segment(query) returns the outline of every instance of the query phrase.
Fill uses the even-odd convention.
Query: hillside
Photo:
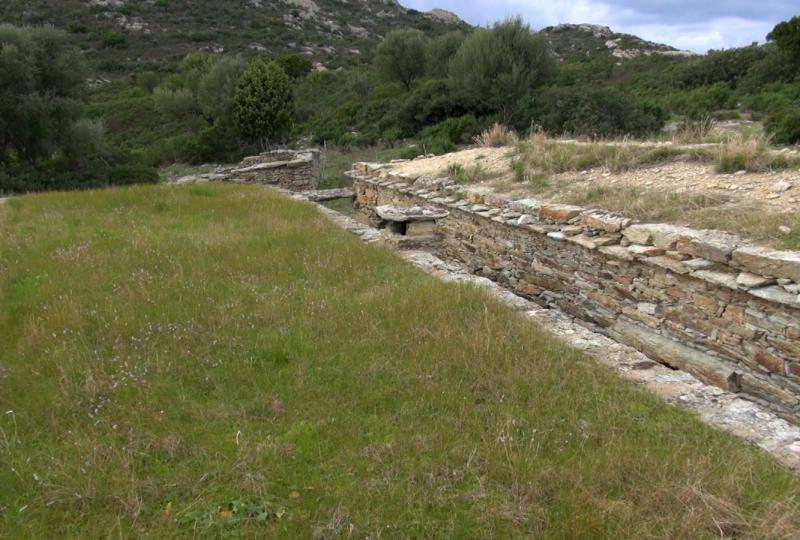
[[[693,52],[679,50],[669,46],[648,41],[633,35],[614,32],[609,27],[591,24],[561,24],[542,29],[542,33],[546,36],[557,56],[562,60],[583,56],[610,56],[620,60],[627,60],[643,56],[658,54],[668,56],[695,56]]]
[[[466,26],[458,17],[441,9],[423,13],[402,7],[396,0],[361,0],[350,2],[331,0],[161,0],[157,1],[133,0],[4,0],[0,5],[0,21],[20,25],[50,24],[68,30],[76,36],[87,56],[100,72],[110,73],[160,68],[165,60],[173,64],[192,51],[262,54],[272,56],[288,53],[305,55],[320,65],[331,68],[360,62],[371,55],[372,49],[388,31],[398,28],[417,28],[431,35]]]
[[[188,52],[242,53],[275,56],[289,53],[307,56],[319,67],[335,68],[369,61],[374,47],[388,31],[400,28],[417,28],[432,36],[454,29],[471,27],[453,13],[438,8],[425,13],[403,7],[397,0],[361,0],[350,2],[331,0],[236,0],[221,2],[198,0],[147,1],[143,0],[62,0],[56,3],[49,0],[5,0],[0,6],[0,21],[20,25],[36,25],[49,24],[69,30],[76,38],[98,72],[107,74],[160,69],[165,63],[175,64]],[[606,57],[625,60],[645,55],[658,54],[683,56],[692,54],[626,34],[617,33],[607,27],[589,24],[562,24],[542,29],[560,60],[578,57]]]

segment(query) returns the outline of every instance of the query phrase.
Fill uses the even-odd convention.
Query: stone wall
[[[321,170],[320,152],[316,149],[311,149],[302,151],[278,150],[265,153],[245,159],[238,167],[225,171],[225,181],[240,183],[257,183],[274,185],[293,191],[317,190],[320,184]]]
[[[800,253],[775,251],[750,245],[737,236],[719,231],[698,231],[675,226],[634,224],[621,215],[571,206],[547,204],[532,200],[509,201],[468,192],[447,178],[415,178],[385,171],[381,165],[361,163],[352,174],[358,216],[372,224],[379,223],[374,208],[384,205],[439,207],[449,213],[436,222],[440,235],[439,254],[465,263],[472,272],[495,280],[543,306],[555,306],[576,318],[591,323],[616,340],[632,346],[674,368],[690,372],[702,380],[764,404],[791,421],[800,424]]]

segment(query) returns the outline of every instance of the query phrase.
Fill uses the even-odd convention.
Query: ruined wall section
[[[236,183],[256,183],[274,185],[292,191],[306,191],[319,189],[321,172],[320,150],[314,149],[300,151],[278,150],[246,158],[238,167],[224,171],[224,181]]]
[[[751,245],[734,235],[718,231],[700,231],[664,224],[635,224],[621,215],[571,206],[544,204],[534,200],[508,201],[493,196],[471,193],[447,178],[416,178],[389,172],[377,164],[358,164],[352,175],[358,215],[366,222],[377,223],[375,207],[383,205],[440,207],[448,212],[436,225],[441,236],[440,255],[461,261],[473,272],[497,281],[544,306],[554,306],[583,321],[591,322],[610,336],[670,366],[691,373],[702,380],[764,404],[795,423],[800,423],[800,253],[770,250]]]

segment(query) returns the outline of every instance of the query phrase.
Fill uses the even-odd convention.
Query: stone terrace
[[[761,403],[793,422],[800,421],[800,253],[772,250],[752,245],[736,235],[719,231],[697,230],[665,224],[637,224],[618,214],[528,199],[515,200],[492,193],[483,194],[468,190],[448,178],[422,177],[389,171],[385,165],[361,163],[352,174],[357,210],[363,220],[376,225],[379,219],[375,209],[381,205],[437,207],[448,214],[435,223],[442,240],[436,249],[441,256],[462,262],[473,274],[488,277],[542,306],[555,307],[623,343],[630,345],[667,365],[691,373],[706,382]]]

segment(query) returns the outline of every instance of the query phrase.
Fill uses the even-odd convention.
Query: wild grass
[[[771,151],[768,137],[761,135],[745,137],[738,135],[730,138],[718,147],[716,170],[721,173],[732,173],[740,171],[755,172],[763,172],[771,170],[786,169],[800,166],[800,158],[777,153]]]
[[[564,202],[618,211],[631,218],[645,222],[666,222],[677,223],[699,229],[717,229],[736,232],[755,242],[783,249],[800,249],[800,214],[793,212],[778,212],[755,201],[749,205],[733,204],[728,196],[713,194],[691,194],[632,187],[614,188],[595,186],[580,190],[565,192]]]
[[[479,162],[470,167],[465,167],[460,163],[451,163],[443,173],[451,178],[460,184],[471,184],[483,181],[499,176],[500,173],[489,171]]]
[[[705,425],[691,415],[667,405],[548,336],[475,289],[436,281],[401,263],[392,252],[365,245],[334,227],[311,206],[283,199],[257,186],[160,186],[22,197],[0,206],[0,478],[0,536],[8,538],[203,537],[382,538],[791,538],[800,527],[800,480],[762,452]]]
[[[755,172],[800,167],[800,158],[775,152],[763,134],[755,133],[750,135],[734,134],[725,136],[717,147],[690,148],[682,146],[611,143],[602,142],[578,144],[549,140],[542,134],[538,134],[520,143],[520,159],[527,167],[548,173],[559,173],[585,170],[603,167],[614,174],[673,160],[715,163],[717,173],[732,173],[740,170]]]
[[[513,130],[499,123],[495,123],[492,127],[486,130],[474,138],[474,142],[478,145],[484,147],[494,147],[513,146],[519,143],[519,137]]]
[[[526,167],[547,173],[559,173],[592,169],[598,167],[605,167],[612,172],[622,172],[642,166],[659,163],[683,156],[686,152],[680,149],[668,146],[651,147],[635,145],[597,143],[583,144],[567,143],[549,140],[542,134],[538,134],[520,143],[520,159]]]

